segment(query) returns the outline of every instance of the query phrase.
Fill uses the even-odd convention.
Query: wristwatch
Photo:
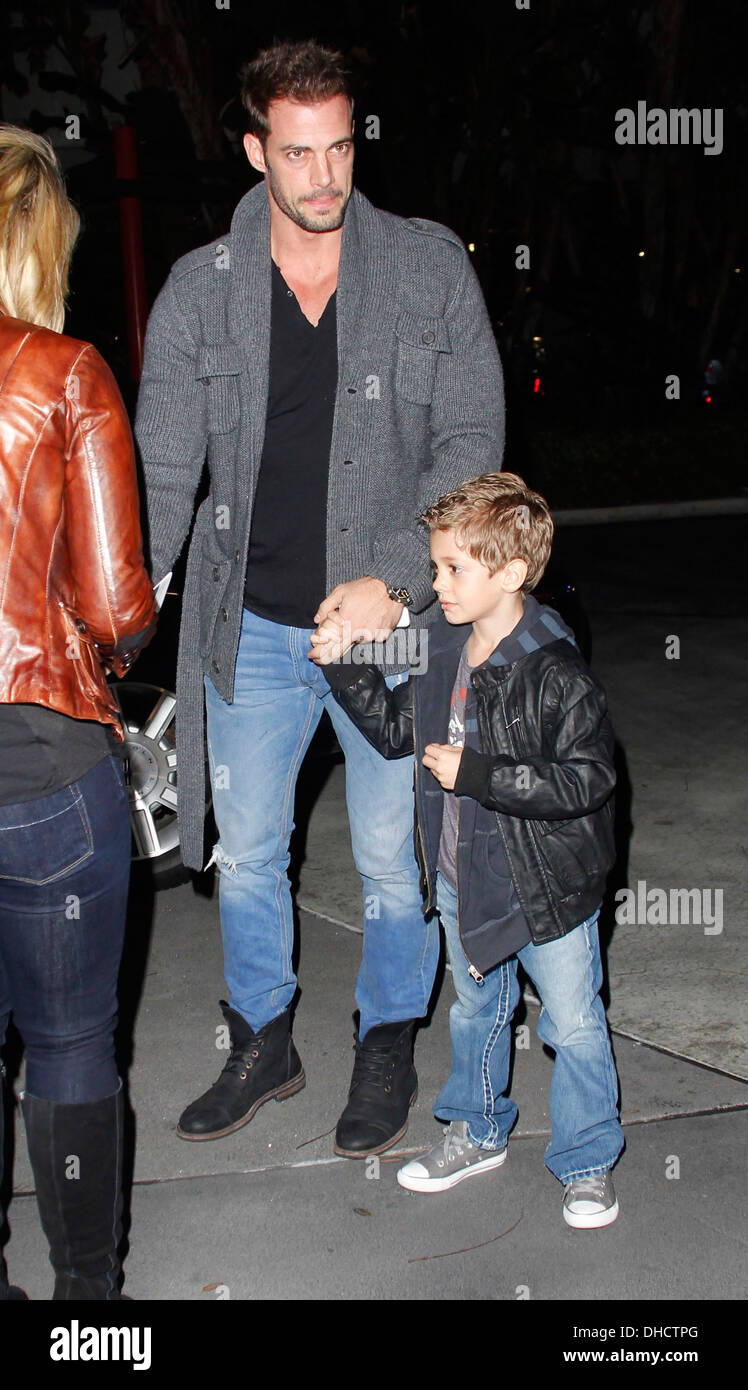
[[[389,597],[393,600],[400,603],[406,608],[410,608],[413,603],[413,599],[406,587],[398,588],[393,586],[387,585],[387,592]]]

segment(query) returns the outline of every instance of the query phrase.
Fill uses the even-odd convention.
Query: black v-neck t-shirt
[[[269,387],[265,437],[254,504],[243,603],[250,611],[278,623],[312,629],[314,613],[326,594],[326,538],[329,459],[338,371],[337,350],[336,299],[334,291],[316,328],[306,319],[296,298],[273,261]]]

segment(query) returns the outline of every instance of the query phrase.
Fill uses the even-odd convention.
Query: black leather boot
[[[7,1268],[1,1249],[0,1251],[0,1301],[28,1301],[28,1296],[24,1290],[17,1286],[9,1284],[7,1274]],[[0,1060],[0,1189],[2,1185],[4,1170],[4,1125],[5,1103],[5,1068]],[[0,1201],[0,1237],[5,1224],[5,1212]]]
[[[409,1108],[417,1099],[417,1076],[413,1062],[413,1042],[416,1019],[379,1025],[368,1030],[362,1043],[356,1034],[356,1052],[348,1102],[338,1122],[334,1147],[336,1153],[347,1157],[360,1158],[384,1152],[395,1144],[407,1130]]]
[[[273,1098],[279,1102],[301,1090],[305,1084],[305,1074],[290,1031],[290,1011],[286,1010],[255,1033],[245,1019],[224,1001],[219,1002],[229,1029],[231,1048],[229,1057],[217,1081],[199,1098],[185,1109],[178,1122],[177,1135],[186,1140],[212,1140],[228,1135],[249,1122],[262,1104]]]
[[[94,1102],[56,1103],[25,1093],[21,1100],[41,1222],[50,1246],[50,1261],[56,1274],[53,1301],[120,1301],[118,1247],[121,1239],[123,1126],[124,1106],[121,1084],[118,1092]]]

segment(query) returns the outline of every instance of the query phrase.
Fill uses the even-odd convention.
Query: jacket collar
[[[498,667],[511,664],[539,649],[563,638],[575,645],[573,633],[554,609],[540,604],[531,594],[525,598],[525,609],[522,617],[511,633],[499,643],[488,659],[488,666]]]
[[[512,664],[542,647],[563,638],[575,645],[572,631],[563,621],[555,610],[539,603],[531,594],[525,599],[525,609],[522,617],[513,630],[496,648],[483,665],[495,668]],[[451,625],[440,611],[436,621],[428,630],[430,654],[434,656],[462,647],[469,640],[472,624]]]

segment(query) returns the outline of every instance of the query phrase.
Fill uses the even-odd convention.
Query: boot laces
[[[247,1071],[252,1069],[259,1054],[264,1039],[258,1038],[256,1047],[246,1048],[233,1047],[221,1075],[239,1073],[241,1078],[244,1079]]]
[[[392,1045],[381,1045],[371,1044],[367,1047],[359,1041],[356,1045],[356,1053],[351,1084],[351,1089],[364,1082],[377,1085],[384,1084],[387,1090],[391,1082],[398,1054],[393,1049]]]

